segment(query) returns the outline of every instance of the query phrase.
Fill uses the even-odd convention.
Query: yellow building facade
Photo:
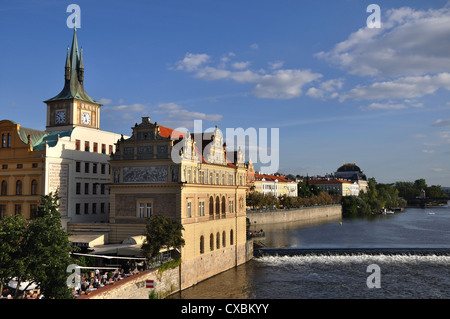
[[[34,151],[32,145],[44,135],[44,132],[39,131],[22,127],[18,124],[8,120],[2,120],[0,123],[0,135],[1,139],[0,156],[0,218],[9,215],[22,215],[27,219],[33,219],[37,212],[40,196],[43,192],[43,175],[44,151]]]
[[[228,159],[221,132],[217,127],[213,132],[194,134],[179,132],[151,122],[150,118],[144,117],[141,123],[134,126],[131,138],[118,140],[115,153],[111,158],[112,180],[110,186],[110,200],[111,206],[109,226],[111,230],[109,237],[110,243],[119,243],[125,238],[144,234],[145,220],[154,214],[165,215],[181,222],[184,228],[183,235],[185,246],[181,249],[182,267],[182,287],[187,287],[220,272],[241,264],[247,260],[246,218],[245,203],[247,184],[247,168],[241,159],[243,154],[231,153],[232,163]]]

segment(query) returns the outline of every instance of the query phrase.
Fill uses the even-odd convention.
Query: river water
[[[450,298],[450,255],[429,254],[425,255],[412,253],[400,254],[379,253],[369,254],[359,252],[354,254],[334,254],[279,255],[258,257],[245,264],[215,276],[179,293],[175,294],[170,298],[181,299],[342,299],[364,298],[383,299]],[[267,247],[288,249],[303,248],[349,248],[431,248],[450,249],[450,207],[444,207],[420,209],[408,208],[403,212],[390,215],[377,215],[370,218],[327,220],[308,224],[296,223],[256,226],[266,232],[264,243]]]

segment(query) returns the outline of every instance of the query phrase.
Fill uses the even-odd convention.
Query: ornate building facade
[[[182,265],[182,286],[187,287],[213,275],[247,261],[246,219],[245,202],[247,186],[247,167],[244,163],[242,153],[238,152],[227,153],[220,130],[216,127],[213,132],[194,134],[179,132],[151,122],[149,117],[143,117],[141,123],[134,126],[131,138],[118,140],[117,150],[111,158],[112,178],[110,188],[111,211],[110,216],[110,242],[121,242],[124,238],[144,234],[145,218],[155,214],[162,214],[180,221],[184,228],[185,246],[181,249]]]

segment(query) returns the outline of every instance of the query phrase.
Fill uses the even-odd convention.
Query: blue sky
[[[424,177],[429,184],[450,185],[450,4],[445,1],[375,1],[348,0],[296,1],[248,0],[207,1],[203,0],[163,1],[63,1],[59,0],[25,1],[2,1],[0,9],[0,96],[1,118],[13,120],[26,127],[45,130],[45,100],[58,94],[63,86],[66,48],[71,42],[73,31],[67,27],[67,6],[73,2],[81,7],[81,26],[77,28],[78,42],[83,48],[85,71],[85,89],[91,97],[102,102],[101,129],[129,135],[133,125],[145,115],[165,126],[192,128],[194,119],[202,119],[204,129],[217,124],[224,132],[226,128],[279,128],[279,172],[307,175],[332,173],[344,162],[356,162],[367,174],[381,182],[410,181]],[[368,28],[366,7],[372,3],[380,5],[381,28]]]

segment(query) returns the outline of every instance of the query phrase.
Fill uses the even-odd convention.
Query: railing
[[[265,237],[265,232],[263,231],[256,232],[248,231],[247,234],[247,240],[254,238],[261,238]]]

